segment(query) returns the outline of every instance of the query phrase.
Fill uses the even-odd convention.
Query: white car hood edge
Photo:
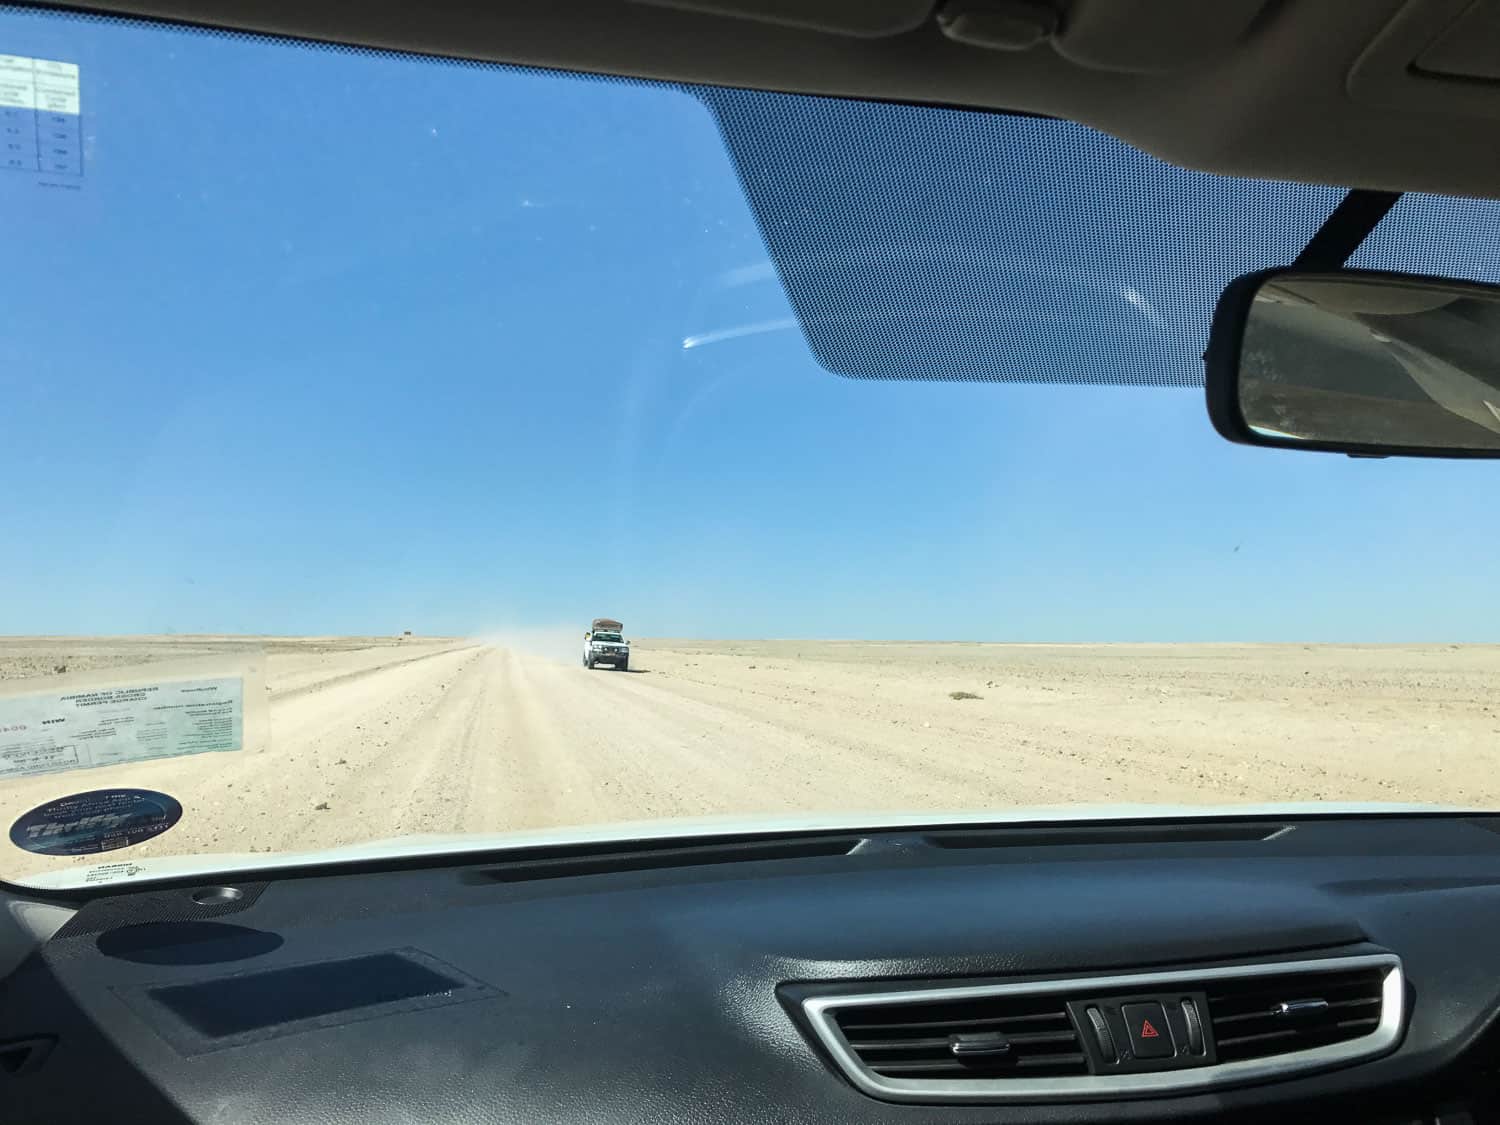
[[[1322,816],[1419,813],[1476,814],[1483,810],[1418,803],[1352,802],[1288,802],[1221,806],[1122,804],[1044,806],[977,812],[890,813],[686,818],[485,834],[423,834],[359,843],[310,852],[254,853],[217,853],[183,856],[130,858],[128,849],[102,856],[99,864],[35,873],[17,882],[37,889],[67,889],[203,875],[220,881],[269,869],[283,870],[332,863],[442,856],[460,857],[467,853],[607,842],[657,842],[688,838],[840,831],[854,832],[936,827],[1152,819],[1203,820],[1253,816],[1312,818]]]

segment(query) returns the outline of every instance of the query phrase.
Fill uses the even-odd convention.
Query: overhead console
[[[1355,62],[1349,77],[1349,93],[1354,99],[1370,105],[1436,114],[1500,118],[1500,0],[1408,0]]]
[[[1359,187],[1489,197],[1500,195],[1500,149],[1481,143],[1472,126],[1496,116],[1494,2],[1462,0],[1131,0],[680,0],[574,0],[567,4],[474,4],[466,0],[436,0],[420,5],[351,5],[325,0],[288,5],[246,0],[105,0],[93,9],[373,47],[670,81],[1039,114],[1083,122],[1179,165],[1225,174]]]

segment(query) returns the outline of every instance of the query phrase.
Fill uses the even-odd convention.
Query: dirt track
[[[7,823],[24,810],[72,791],[121,785],[170,791],[186,809],[181,824],[157,841],[87,861],[188,852],[296,851],[412,833],[487,831],[651,818],[746,813],[961,809],[1086,801],[1201,802],[1326,799],[1416,800],[1500,806],[1500,647],[886,645],[818,642],[661,642],[638,644],[631,673],[595,670],[474,642],[325,640],[265,642],[272,737],[266,752],[204,755],[0,782],[0,815]],[[43,690],[52,666],[88,667],[232,648],[243,640],[117,642],[0,641],[0,676],[23,674]],[[30,855],[5,845],[4,875],[74,862]]]

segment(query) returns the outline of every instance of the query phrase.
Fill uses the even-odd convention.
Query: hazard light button
[[[1128,1003],[1121,1006],[1121,1014],[1128,1030],[1132,1053],[1138,1059],[1166,1058],[1174,1055],[1175,1049],[1162,1004],[1157,1002],[1145,1003]]]

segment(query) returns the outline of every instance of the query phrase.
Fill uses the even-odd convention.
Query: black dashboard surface
[[[949,832],[877,832],[638,849],[624,857],[574,849],[408,869],[258,876],[235,901],[195,902],[196,883],[100,894],[0,986],[0,1042],[35,1041],[48,1047],[14,1074],[0,1073],[0,1121],[128,1120],[382,1125],[387,1122],[872,1122],[1146,1121],[1237,1113],[1346,1120],[1412,1120],[1446,1100],[1483,1097],[1494,1065],[1490,1028],[1500,1003],[1500,832],[1487,817],[1393,816]],[[792,982],[999,979],[1216,964],[1375,949],[1393,951],[1403,959],[1412,1010],[1400,1047],[1388,1057],[1318,1074],[1188,1096],[1072,1104],[900,1106],[863,1095],[826,1059],[777,992]]]

